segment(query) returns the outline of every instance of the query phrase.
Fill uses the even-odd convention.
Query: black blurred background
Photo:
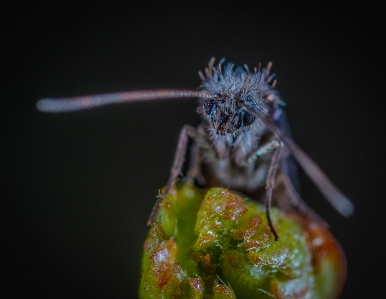
[[[196,71],[203,70],[212,56],[252,67],[272,61],[278,81],[277,88],[287,105],[286,109],[295,140],[308,153],[355,204],[355,215],[347,219],[340,216],[327,202],[305,175],[301,176],[303,197],[330,225],[332,231],[346,252],[348,275],[342,298],[376,298],[383,292],[383,281],[377,269],[384,271],[382,241],[385,235],[383,219],[384,197],[382,186],[385,149],[383,144],[385,111],[381,108],[384,101],[385,34],[382,27],[384,15],[380,6],[350,3],[313,5],[296,2],[252,5],[242,4],[201,3],[186,5],[174,3],[155,5],[148,3],[132,6],[120,3],[88,3],[1,2],[1,213],[1,246],[2,298],[136,298],[139,281],[142,245],[147,232],[146,222],[158,191],[167,181],[179,132],[183,124],[198,125],[199,117],[195,114],[196,100],[170,100],[107,107],[75,113],[50,115],[37,112],[33,104],[42,97],[62,97],[130,90],[165,88],[194,89],[201,83]]]

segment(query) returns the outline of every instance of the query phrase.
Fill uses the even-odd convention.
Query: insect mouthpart
[[[204,102],[204,111],[208,117],[211,124],[217,135],[224,136],[227,134],[235,134],[241,129],[247,129],[250,125],[254,123],[256,117],[251,115],[237,104],[233,103],[229,104],[226,100],[216,97],[218,98],[214,98],[208,99]]]

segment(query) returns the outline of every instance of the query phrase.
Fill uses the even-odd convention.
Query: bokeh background
[[[355,203],[355,215],[347,219],[340,216],[326,201],[307,177],[301,173],[302,196],[330,225],[332,231],[346,252],[348,275],[342,298],[378,298],[384,291],[382,276],[384,225],[384,130],[385,110],[381,107],[385,100],[384,85],[385,53],[381,6],[350,3],[313,5],[295,2],[251,5],[243,3],[150,4],[94,3],[5,2],[1,1],[0,57],[1,83],[1,246],[2,298],[136,298],[140,275],[140,264],[142,245],[147,232],[146,222],[158,191],[167,181],[179,132],[183,124],[198,125],[199,119],[195,112],[196,100],[172,100],[114,106],[76,113],[49,115],[36,112],[34,104],[41,97],[62,97],[130,90],[164,88],[195,89],[201,83],[196,71],[203,70],[212,55],[219,59],[224,57],[238,65],[247,64],[251,67],[271,61],[278,80],[277,88],[287,105],[286,109],[295,140],[322,168],[328,175]]]

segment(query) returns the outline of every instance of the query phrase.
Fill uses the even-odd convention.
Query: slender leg
[[[193,127],[189,125],[185,125],[182,129],[180,133],[177,147],[171,171],[166,188],[165,192],[157,196],[157,199],[154,205],[147,224],[149,226],[153,224],[155,215],[158,209],[158,207],[163,198],[168,194],[170,190],[174,185],[177,178],[180,173],[184,163],[187,149],[188,137],[192,138],[195,142],[193,150],[192,155],[193,155],[192,159],[188,173],[187,178],[195,178],[198,170],[198,175],[197,179],[200,179],[199,166],[201,159],[200,153],[200,149],[205,150],[206,155],[212,159],[216,160],[217,156],[211,144],[201,136],[199,132]]]
[[[177,178],[180,173],[184,163],[185,159],[186,152],[188,140],[188,131],[195,131],[194,127],[185,124],[180,133],[173,163],[168,181],[165,192],[157,197],[157,199],[151,213],[147,224],[149,226],[153,224],[155,215],[158,209],[158,207],[163,198],[168,194],[170,190],[173,186]]]
[[[271,231],[274,236],[275,241],[278,241],[279,238],[273,226],[272,221],[270,216],[270,212],[272,197],[272,192],[275,185],[276,174],[281,158],[282,151],[283,147],[283,143],[281,142],[277,142],[277,146],[272,157],[266,181],[266,193],[265,204],[267,221]]]
[[[275,140],[271,140],[273,141],[268,142],[260,147],[248,157],[247,162],[249,164],[254,162],[260,157],[265,155],[266,154],[271,152],[279,146],[279,141]]]
[[[198,183],[202,185],[206,184],[205,183],[205,179],[202,174],[201,169],[201,156],[200,149],[197,143],[194,143],[191,148],[190,162],[189,167],[188,173],[186,175],[185,181],[192,181],[197,178]]]
[[[271,218],[270,213],[272,198],[272,193],[275,186],[276,174],[279,164],[282,155],[283,143],[277,140],[272,140],[261,146],[247,158],[247,164],[253,163],[260,157],[265,155],[273,151],[274,151],[270,164],[266,180],[266,191],[265,204],[267,221],[274,238],[276,242],[279,238],[273,226]]]

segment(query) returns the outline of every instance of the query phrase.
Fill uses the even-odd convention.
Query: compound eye
[[[205,99],[204,106],[204,110],[207,115],[210,115],[215,104],[215,100],[211,99],[207,99],[206,101]]]
[[[256,119],[255,116],[252,115],[247,112],[245,112],[242,119],[243,121],[243,126],[245,127],[251,125],[255,120]]]

